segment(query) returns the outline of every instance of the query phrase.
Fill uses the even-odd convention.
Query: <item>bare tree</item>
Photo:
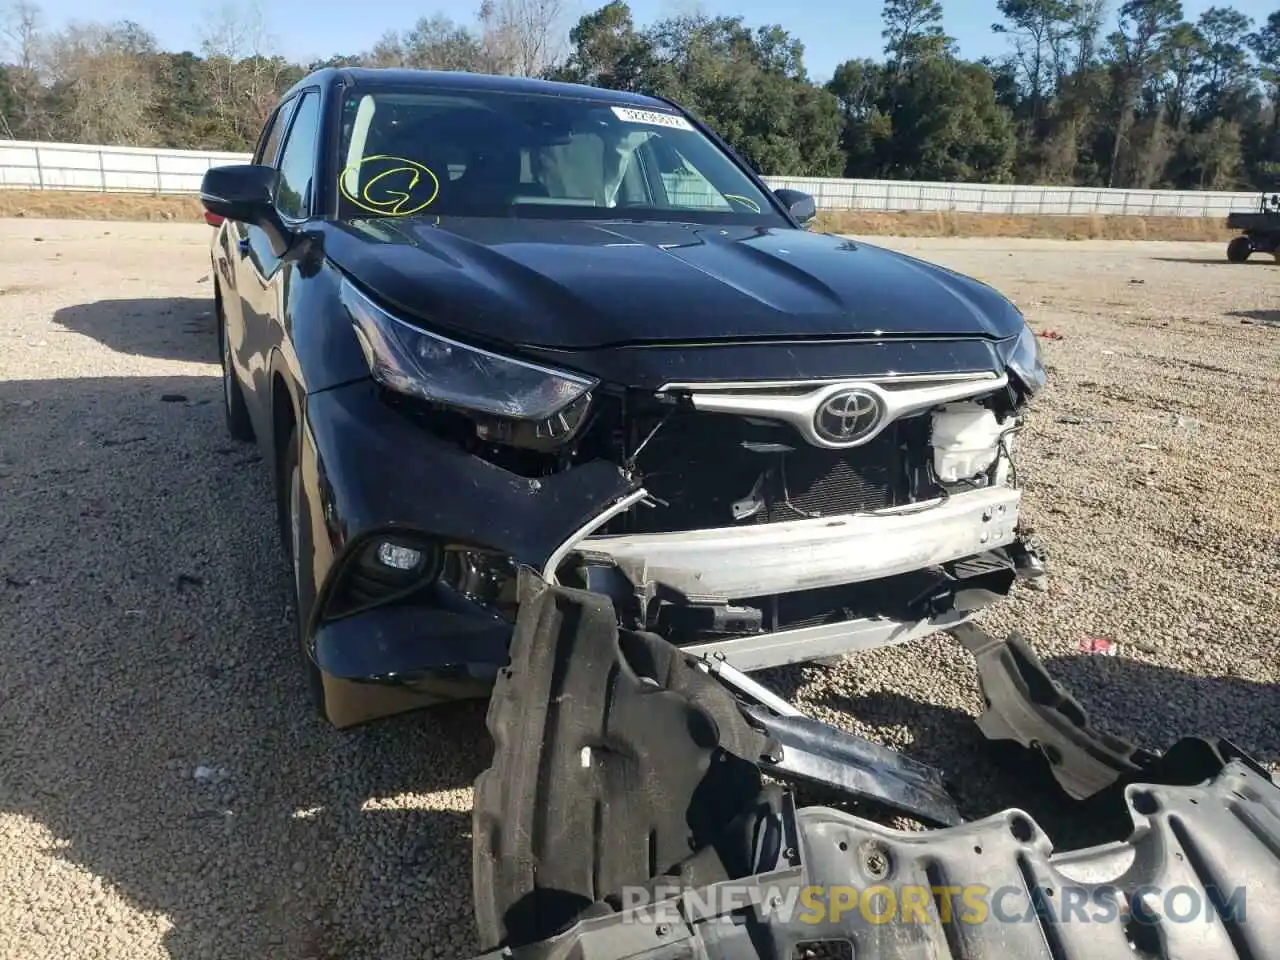
[[[504,51],[512,73],[525,76],[536,76],[559,61],[567,50],[568,14],[565,0],[498,0],[481,8],[482,22],[488,12],[496,25],[505,47]]]
[[[229,129],[240,142],[252,143],[277,101],[289,64],[273,53],[276,42],[268,27],[260,0],[222,0],[219,4],[207,11],[201,33],[201,47],[211,85],[210,100],[219,124]]]
[[[126,22],[112,26],[97,24],[72,24],[49,40],[47,56],[47,70],[61,103],[59,118],[61,138],[83,143],[118,143],[145,145],[156,140],[150,119],[155,93],[154,79],[146,58],[155,52],[154,38],[135,24]]]
[[[0,115],[0,126],[9,138],[40,139],[49,138],[51,131],[50,117],[46,108],[42,72],[45,45],[42,29],[40,8],[28,0],[17,0],[0,9],[0,60],[7,59],[10,64],[5,73],[14,98],[7,115]]]
[[[387,31],[382,36],[367,53],[361,55],[360,59],[365,65],[373,67],[404,67],[408,65],[408,58],[403,37],[397,31]]]
[[[259,0],[221,0],[214,6],[206,9],[200,35],[202,52],[207,56],[218,56],[233,60],[240,60],[269,56],[276,44],[276,38],[269,31],[264,11]]]
[[[483,0],[476,16],[479,27],[479,51],[478,62],[473,69],[489,74],[508,75],[516,73],[516,45],[513,28],[504,16],[497,0]]]
[[[39,7],[27,0],[16,0],[0,10],[0,55],[7,57],[14,66],[25,71],[33,71],[37,69],[41,39],[41,13]]]

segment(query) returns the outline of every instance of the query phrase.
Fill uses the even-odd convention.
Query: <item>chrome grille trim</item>
[[[847,449],[867,444],[898,419],[941,405],[987,394],[1003,388],[1009,383],[1007,374],[980,373],[957,375],[920,375],[822,381],[792,381],[712,383],[668,383],[659,390],[658,394],[685,393],[695,410],[775,420],[791,424],[810,445],[830,449]],[[849,389],[861,389],[873,393],[881,404],[881,419],[873,430],[851,442],[832,442],[819,435],[815,427],[815,417],[829,398]]]

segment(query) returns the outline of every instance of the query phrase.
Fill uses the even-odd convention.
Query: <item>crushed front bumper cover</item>
[[[932,502],[872,513],[666,533],[598,535],[593,531],[645,498],[641,489],[616,502],[559,547],[542,572],[552,584],[560,564],[571,554],[589,569],[608,571],[612,577],[592,587],[623,603],[630,598],[675,597],[680,604],[730,604],[743,599],[790,595],[919,575],[954,563],[978,563],[1007,548],[1010,572],[1026,573],[1015,560],[1027,551],[1018,530],[1022,492],[1009,486],[970,491]],[[908,616],[885,613],[681,643],[687,654],[720,656],[740,670],[756,670],[816,660],[912,641],[966,622],[974,610],[997,596],[989,593],[972,602],[972,606],[958,605]]]
[[[1022,493],[1015,489],[1004,487],[967,492],[941,501],[871,514],[807,519],[743,527],[706,529],[675,533],[598,536],[588,538],[576,549],[586,560],[615,565],[637,589],[655,582],[689,600],[730,600],[839,586],[900,575],[947,563],[1014,543]]]
[[[496,746],[493,764],[475,783],[474,896],[485,960],[674,958],[914,960],[928,958],[1204,958],[1280,956],[1280,792],[1267,773],[1228,743],[1186,739],[1160,757],[1095,732],[1076,703],[1050,679],[1024,641],[993,641],[971,626],[957,632],[977,657],[988,710],[979,724],[990,737],[1032,745],[1071,794],[1095,803],[1110,796],[1128,812],[1130,832],[1102,846],[1060,853],[1030,816],[1015,808],[967,824],[955,813],[937,772],[807,718],[722,664],[704,662],[652,635],[619,631],[608,598],[546,584],[528,570],[522,574],[522,606],[509,666],[498,679],[488,718]],[[798,810],[786,781],[820,782],[943,828],[909,833],[822,806]]]

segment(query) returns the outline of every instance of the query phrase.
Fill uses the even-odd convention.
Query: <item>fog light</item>
[[[376,555],[380,563],[389,568],[405,572],[413,571],[421,565],[423,558],[422,551],[390,541],[382,541],[378,546]]]

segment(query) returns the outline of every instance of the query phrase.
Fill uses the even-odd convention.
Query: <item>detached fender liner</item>
[[[495,746],[494,761],[475,783],[473,886],[479,934],[485,946],[528,944],[556,933],[593,905],[661,876],[670,875],[691,886],[752,874],[756,868],[747,852],[759,823],[775,822],[779,791],[764,787],[755,761],[778,747],[746,723],[733,696],[660,637],[618,630],[612,601],[598,594],[546,584],[528,569],[521,569],[520,614],[512,640],[511,665],[500,672],[487,715]]]

